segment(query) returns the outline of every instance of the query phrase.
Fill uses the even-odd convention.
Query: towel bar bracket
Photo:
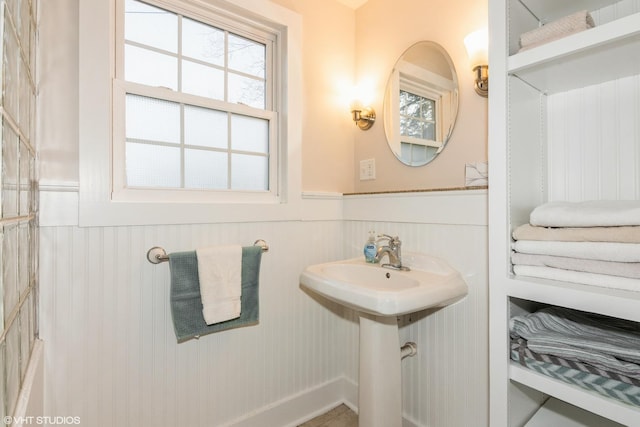
[[[154,264],[158,264],[165,261],[168,261],[168,257],[166,251],[161,247],[156,246],[149,249],[147,253],[147,258],[150,263]]]
[[[156,246],[149,249],[147,253],[147,258],[149,262],[153,264],[157,264],[168,261],[169,257],[166,252],[164,248]],[[259,239],[254,242],[254,246],[262,246],[262,252],[266,252],[270,249],[265,240]]]

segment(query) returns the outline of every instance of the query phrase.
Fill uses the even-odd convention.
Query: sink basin
[[[329,299],[359,311],[378,316],[395,316],[423,310],[429,308],[446,306],[463,298],[468,292],[468,287],[458,272],[441,259],[424,254],[407,252],[403,256],[403,265],[410,267],[410,271],[400,271],[384,268],[377,264],[366,263],[362,257],[353,259],[314,265],[307,267],[300,277],[300,281],[303,286]]]

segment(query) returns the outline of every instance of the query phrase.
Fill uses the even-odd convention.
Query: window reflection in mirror
[[[444,148],[453,130],[458,108],[458,84],[455,69],[447,52],[437,42],[418,42],[409,48],[397,61],[390,75],[385,93],[384,108],[384,124],[388,145],[396,157],[405,164],[412,166],[422,166],[433,160]]]

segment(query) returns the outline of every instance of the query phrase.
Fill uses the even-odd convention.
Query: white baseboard
[[[344,377],[340,377],[316,387],[287,398],[226,424],[225,427],[256,427],[273,426],[294,427],[311,419],[343,403],[353,408],[353,392],[354,388],[357,401],[357,386]],[[347,404],[346,397],[352,400]]]
[[[319,386],[282,400],[246,416],[228,423],[224,427],[257,427],[272,426],[295,427],[320,415],[325,413],[339,405],[344,404],[357,413],[358,391],[358,385],[349,379],[343,376],[325,383]],[[402,427],[424,427],[414,421],[403,417]]]

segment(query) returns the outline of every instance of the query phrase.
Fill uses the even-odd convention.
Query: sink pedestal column
[[[359,427],[401,427],[402,419],[401,358],[397,320],[396,316],[381,317],[360,313],[359,340],[360,351],[359,358]]]

